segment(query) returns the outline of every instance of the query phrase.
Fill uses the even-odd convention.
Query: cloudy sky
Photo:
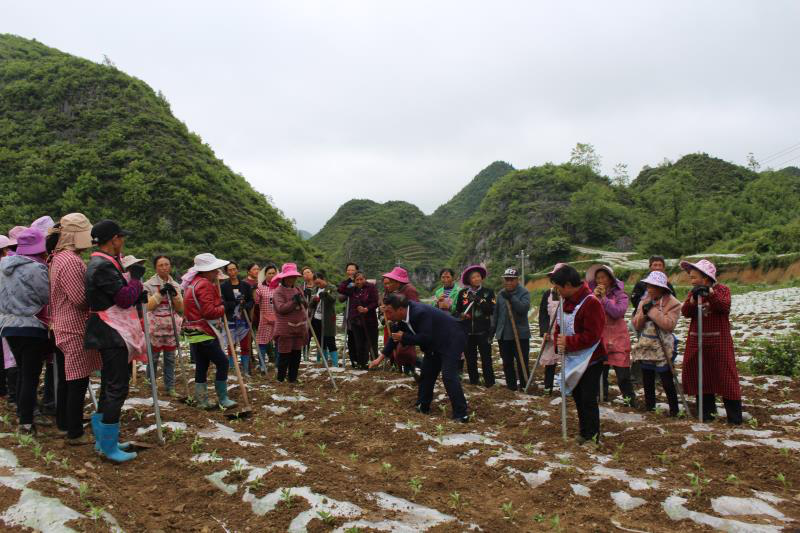
[[[518,168],[566,160],[576,142],[594,143],[607,173],[618,162],[628,163],[633,177],[642,166],[700,151],[743,164],[749,151],[774,166],[800,162],[799,49],[795,37],[800,19],[800,1],[639,1],[536,2],[532,1],[310,1],[208,2],[204,1],[70,2],[6,2],[0,16],[0,32],[17,34],[98,62],[106,55],[120,68],[165,93],[177,117],[199,134],[232,169],[243,174],[258,190],[272,196],[276,204],[303,229],[317,231],[347,199],[408,200],[430,213],[494,160],[506,160]]]

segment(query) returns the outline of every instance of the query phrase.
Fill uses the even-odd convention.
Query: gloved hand
[[[177,296],[177,292],[175,288],[172,284],[169,283],[162,285],[159,291],[162,296],[166,297],[173,298]]]
[[[304,301],[303,297],[299,294],[298,295],[297,293],[293,295],[293,302],[297,305],[302,305],[303,301]]]
[[[654,304],[652,301],[650,301],[642,305],[642,310],[645,316],[647,316],[650,310],[653,308]]]
[[[476,298],[475,293],[468,291],[466,295],[468,302],[474,302]]]
[[[696,300],[699,296],[704,298],[708,296],[709,292],[709,287],[702,285],[693,287],[691,292]]]
[[[147,305],[148,301],[148,291],[144,289],[140,293],[139,297],[138,302],[139,303],[143,305]]]
[[[141,263],[136,263],[131,265],[127,268],[127,272],[130,274],[132,279],[141,280],[144,276],[145,272],[145,268]]]

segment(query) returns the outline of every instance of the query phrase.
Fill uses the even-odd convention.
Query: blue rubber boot
[[[250,376],[250,356],[246,355],[241,355],[242,371],[244,375],[249,376]]]
[[[333,367],[337,367],[338,369],[338,351],[334,350],[329,352],[331,361]]]
[[[91,425],[93,434],[95,438],[95,452],[101,452],[100,441],[100,431],[99,424],[102,420],[102,413],[96,412],[91,416]],[[130,442],[124,442],[118,444],[119,450],[127,450],[130,446]]]
[[[122,463],[133,459],[137,457],[136,452],[124,452],[119,447],[119,423],[113,424],[105,424],[98,420],[100,435],[100,443],[101,453],[110,460],[116,463]]]
[[[227,381],[215,381],[215,389],[218,397],[218,401],[219,405],[226,409],[238,405],[235,401],[229,399],[227,393]]]

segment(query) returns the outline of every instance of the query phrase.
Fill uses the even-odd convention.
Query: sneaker
[[[470,419],[469,415],[466,415],[462,417],[455,417],[453,420],[460,423],[465,423],[463,424],[469,423]]]
[[[430,414],[430,407],[424,407],[420,404],[416,404],[415,406],[415,410],[420,413],[423,414]]]
[[[75,438],[66,438],[66,443],[71,446],[87,445],[92,443],[92,439],[85,433],[79,437]]]

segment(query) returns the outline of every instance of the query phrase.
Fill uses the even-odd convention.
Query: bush
[[[800,332],[794,330],[792,333],[770,339],[764,339],[752,340],[745,343],[744,349],[751,357],[747,365],[751,373],[758,375],[782,375],[791,377],[800,376]]]

